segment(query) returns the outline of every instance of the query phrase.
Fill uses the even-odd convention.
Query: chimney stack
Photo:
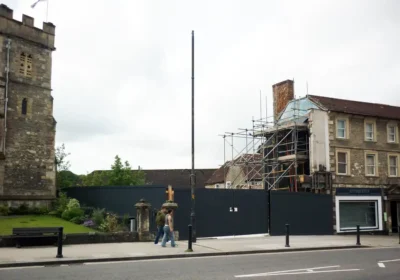
[[[286,80],[284,81],[283,81],[273,85],[273,104],[274,122],[276,121],[280,113],[284,110],[286,106],[290,101],[294,99],[294,81],[292,80]]]

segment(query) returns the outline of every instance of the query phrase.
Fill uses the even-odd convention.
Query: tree
[[[95,171],[86,175],[81,175],[80,177],[82,186],[103,186],[108,185],[108,177],[107,171]]]
[[[109,185],[119,186],[124,185],[140,185],[144,184],[145,180],[143,171],[138,170],[137,172],[133,173],[130,165],[128,161],[125,161],[124,166],[122,163],[121,158],[117,155],[116,154],[114,163],[111,167],[111,170],[109,180]]]
[[[70,165],[69,161],[66,160],[67,156],[71,155],[69,154],[71,153],[66,153],[65,148],[65,144],[63,143],[62,145],[56,148],[55,155],[55,160],[58,172],[60,171],[69,170],[70,166]]]
[[[56,174],[56,186],[59,190],[60,189],[73,186],[77,184],[79,180],[79,176],[70,171],[69,172],[70,165],[69,160],[68,162],[67,158],[70,154],[71,153],[67,153],[65,147],[65,146],[64,142],[61,146],[57,147],[55,152]]]
[[[123,165],[121,158],[116,154],[114,162],[111,166],[111,170],[103,171],[95,171],[89,174],[81,176],[82,186],[128,186],[141,185],[145,184],[145,174],[142,170],[132,171],[131,167],[128,161],[125,161]]]

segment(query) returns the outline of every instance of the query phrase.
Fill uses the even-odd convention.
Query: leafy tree
[[[121,186],[122,185],[141,185],[145,183],[145,179],[144,172],[139,170],[134,172],[133,173],[130,165],[128,161],[127,162],[126,160],[124,164],[122,164],[121,158],[117,155],[116,154],[114,163],[111,167],[110,175],[109,180],[109,185]]]
[[[66,159],[70,154],[71,153],[67,153],[65,147],[65,146],[64,142],[61,146],[57,147],[55,152],[56,174],[56,185],[58,189],[60,189],[73,186],[77,184],[79,180],[79,176],[70,171],[69,170],[70,166],[70,162]]]
[[[111,166],[111,170],[105,171],[95,171],[89,174],[81,176],[82,184],[84,186],[124,186],[131,185],[129,186],[137,185],[141,185],[145,184],[145,174],[142,170],[132,171],[131,167],[128,161],[122,162],[121,158],[116,154],[114,162]]]
[[[81,175],[80,178],[81,180],[81,184],[79,185],[86,186],[103,186],[108,185],[108,176],[107,171],[95,171],[86,175]]]
[[[70,155],[70,153],[66,153],[65,148],[65,144],[63,143],[62,145],[56,148],[55,155],[55,160],[57,168],[57,171],[60,171],[69,170],[70,166],[70,162],[65,159]]]

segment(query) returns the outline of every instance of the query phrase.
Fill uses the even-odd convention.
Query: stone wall
[[[1,103],[1,112],[6,105],[8,114],[0,113],[0,137],[5,146],[2,150],[4,159],[0,160],[0,200],[12,201],[18,204],[22,201],[29,201],[39,200],[47,205],[49,199],[54,199],[56,195],[55,166],[55,131],[56,123],[53,117],[53,99],[51,91],[52,52],[54,48],[54,25],[45,23],[43,26],[43,30],[33,27],[33,18],[23,15],[24,24],[12,19],[12,12],[7,11],[4,5],[0,5],[0,70],[0,83],[5,86],[6,80],[6,73],[3,69],[7,67],[7,44],[11,39],[9,54],[9,61],[8,104]],[[0,98],[5,98],[5,88],[0,88]],[[6,116],[7,130],[4,130]]]

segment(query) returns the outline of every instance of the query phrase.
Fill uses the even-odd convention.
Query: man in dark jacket
[[[164,233],[164,228],[163,230],[165,223],[165,216],[166,212],[167,212],[165,207],[161,207],[163,208],[157,213],[156,218],[157,230],[157,234],[155,239],[154,244],[158,244],[160,237],[163,237]]]

